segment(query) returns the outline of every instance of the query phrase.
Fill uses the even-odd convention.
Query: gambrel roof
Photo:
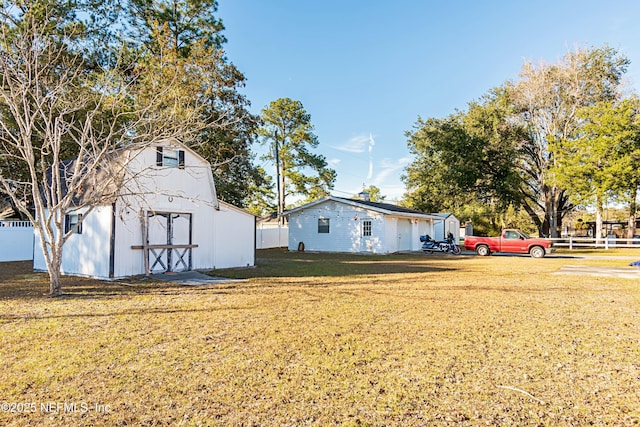
[[[115,201],[122,193],[123,188],[126,187],[125,174],[130,171],[132,161],[138,153],[148,150],[155,150],[161,161],[162,157],[162,150],[168,148],[189,153],[198,162],[209,169],[208,182],[211,193],[213,208],[218,209],[219,203],[209,161],[204,158],[191,148],[174,138],[169,138],[144,145],[126,146],[109,152],[105,157],[104,165],[90,166],[89,171],[92,175],[74,176],[77,158],[61,161],[57,167],[59,176],[60,188],[60,195],[55,193],[56,189],[50,190],[51,197],[47,197],[43,192],[43,198],[47,204],[56,204],[58,199],[66,196],[69,191],[70,184],[74,179],[83,185],[74,189],[73,204],[77,206],[83,203],[109,204]],[[154,172],[157,165],[149,165],[148,169],[134,172],[138,177],[130,179],[129,182],[133,182],[141,176]],[[46,179],[45,184],[48,188],[52,186],[55,167],[49,167],[46,172]],[[179,169],[184,169],[184,154],[182,154],[182,165]],[[50,200],[53,196],[57,200]]]

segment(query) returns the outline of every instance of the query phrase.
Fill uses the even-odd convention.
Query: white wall
[[[459,244],[460,236],[460,223],[458,219],[453,215],[449,215],[447,218],[441,217],[441,220],[437,220],[435,224],[433,238],[436,240],[445,240],[448,232],[451,232],[454,236],[455,241]]]
[[[385,241],[386,247],[388,252],[394,252],[398,251],[398,219],[394,217],[385,217]]]
[[[63,274],[108,278],[109,274],[110,235],[112,216],[112,206],[101,206],[84,216],[82,226],[82,234],[72,234],[64,244],[62,257],[61,272]],[[37,232],[34,247],[34,270],[46,271],[46,264]]]
[[[116,278],[144,273],[144,264],[143,251],[130,246],[142,246],[142,231],[140,212],[151,210],[162,212],[190,213],[192,217],[192,244],[197,245],[192,251],[192,269],[208,269],[246,266],[255,264],[255,217],[247,212],[222,202],[217,202],[210,165],[189,151],[185,151],[185,169],[155,166],[155,149],[151,148],[138,155],[130,166],[132,170],[140,170],[145,171],[143,180],[139,180],[136,186],[145,191],[144,197],[132,196],[124,197],[118,209],[118,216],[116,230]],[[135,193],[136,188],[131,188],[131,193]]]
[[[299,242],[303,242],[307,251],[356,252],[362,252],[369,251],[375,253],[385,252],[384,243],[385,224],[383,214],[350,205],[333,201],[329,201],[292,213],[289,218],[289,239],[288,250],[297,250]],[[364,218],[372,220],[372,236],[364,238],[361,234],[361,225]],[[328,218],[330,222],[330,230],[328,234],[318,233],[318,218]]]
[[[419,220],[416,226],[413,238],[413,243],[412,250],[416,251],[421,249],[423,243],[419,241],[420,236],[427,235],[433,236],[434,232],[433,233],[434,225],[433,221]]]
[[[34,237],[33,227],[29,221],[0,221],[0,262],[15,261],[21,261],[32,260],[34,255],[33,247]]]
[[[255,250],[256,246],[255,235],[255,216],[226,203],[220,202],[220,209],[214,213],[212,220],[215,230],[215,236],[214,241],[215,247],[213,268],[247,267],[255,265]],[[206,261],[210,263],[211,259]]]
[[[404,250],[419,250],[421,245],[418,237],[422,234],[433,233],[433,223],[427,219],[387,215],[371,210],[329,200],[329,201],[295,212],[289,216],[289,250],[297,250],[299,242],[304,242],[306,250],[317,251],[389,253]],[[330,234],[318,233],[317,225],[319,218],[330,218]],[[362,222],[364,218],[372,220],[372,237],[362,236]]]

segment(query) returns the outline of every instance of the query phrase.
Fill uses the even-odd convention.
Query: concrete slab
[[[636,279],[640,279],[640,269],[631,267],[623,267],[617,268],[603,267],[581,266],[564,266],[553,274],[563,274],[584,275],[604,277],[614,277]]]
[[[205,286],[236,282],[242,282],[246,280],[242,279],[235,279],[211,276],[195,271],[186,271],[184,272],[156,274],[150,276],[151,279],[160,281],[176,283],[191,286]]]

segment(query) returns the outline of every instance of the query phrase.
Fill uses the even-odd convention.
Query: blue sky
[[[224,47],[228,57],[248,79],[242,91],[252,103],[252,112],[258,114],[271,100],[286,97],[301,101],[310,116],[320,143],[316,152],[324,155],[337,173],[334,195],[349,196],[372,184],[380,188],[389,201],[400,199],[405,189],[400,177],[411,160],[405,132],[411,130],[418,117],[445,117],[483,95],[491,88],[517,78],[524,61],[555,63],[569,50],[607,44],[628,57],[632,62],[627,75],[630,89],[637,91],[640,86],[640,2],[636,0],[583,1],[437,1],[399,0],[395,2],[372,0],[220,0],[218,15],[223,21],[228,42]]]

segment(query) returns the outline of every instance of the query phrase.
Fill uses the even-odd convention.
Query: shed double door
[[[148,255],[149,268],[152,273],[177,272],[191,270],[192,262],[192,215],[188,213],[149,212],[147,220],[148,221],[147,232],[147,243],[149,248]]]

